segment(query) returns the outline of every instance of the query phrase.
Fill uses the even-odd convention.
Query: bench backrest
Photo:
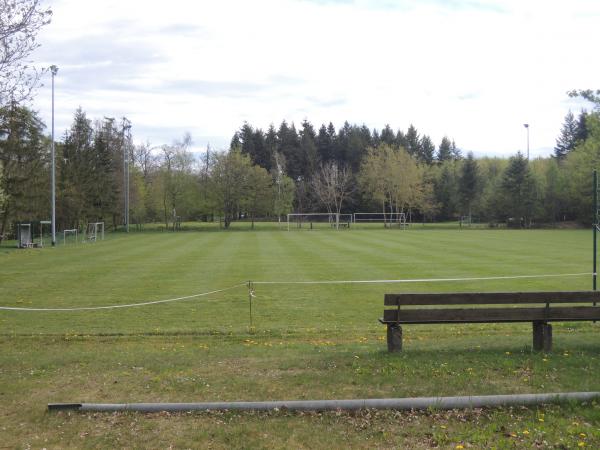
[[[417,293],[385,294],[384,303],[385,306],[414,306],[418,305],[427,306],[460,305],[527,304],[531,304],[590,303],[600,302],[600,291],[566,291],[562,292],[516,292],[456,293]]]
[[[600,307],[574,305],[589,303],[595,304],[600,301],[600,291],[573,291],[569,292],[520,292],[472,293],[429,293],[385,294],[384,305],[395,309],[385,309],[382,323],[464,323],[489,322],[557,321],[600,320]],[[470,306],[466,308],[412,308],[402,309],[401,306],[460,306],[458,305]],[[477,305],[507,305],[499,308],[472,308]],[[551,306],[549,305],[572,304],[571,306]],[[533,303],[541,306],[531,307]]]

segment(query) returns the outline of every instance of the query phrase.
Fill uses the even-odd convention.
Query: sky
[[[173,0],[169,2],[150,0],[45,0],[54,12],[52,22],[37,36],[41,46],[31,57],[38,67],[59,66],[55,82],[55,134],[61,137],[71,124],[75,110],[80,106],[91,119],[126,116],[131,121],[134,140],[155,145],[170,144],[190,132],[195,150],[227,148],[234,132],[245,122],[264,130],[285,120],[298,125],[307,118],[316,128],[331,121],[338,129],[346,121],[379,129],[387,125],[405,131],[412,124],[438,144],[444,135],[452,138],[463,152],[472,151],[479,156],[509,156],[527,149],[527,132],[523,124],[529,123],[531,157],[550,155],[566,113],[591,107],[584,101],[567,97],[567,90],[597,88],[600,60],[596,57],[597,25],[600,19],[600,3],[596,0],[504,0],[500,1],[466,0]],[[32,105],[51,128],[51,80],[48,73]]]

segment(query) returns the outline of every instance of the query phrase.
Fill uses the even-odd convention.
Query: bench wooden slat
[[[416,309],[384,310],[383,323],[398,323],[402,324],[413,323],[489,323],[512,322],[553,321],[561,321],[600,320],[600,307],[586,306],[579,307],[557,307],[545,308],[541,307],[527,308],[523,307],[515,308],[496,308],[474,309],[451,308],[445,309]]]
[[[567,291],[563,292],[523,292],[449,293],[419,293],[385,294],[384,303],[385,306],[410,305],[475,305],[498,304],[568,303],[585,303],[600,302],[600,291]]]

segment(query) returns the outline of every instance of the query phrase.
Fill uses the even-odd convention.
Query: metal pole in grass
[[[55,133],[54,120],[54,80],[58,70],[57,65],[51,65],[50,67],[52,78],[52,115],[51,158],[51,204],[52,202],[51,209],[52,214],[51,217],[51,245],[56,246],[56,214],[55,175],[55,138],[54,131]]]
[[[249,308],[249,320],[250,326],[249,330],[251,333],[253,329],[253,325],[252,304],[252,299],[254,296],[254,290],[252,281],[249,280],[247,283],[248,290]]]
[[[597,233],[599,225],[598,208],[598,185],[597,170],[593,170],[593,273],[593,290],[596,291],[597,289]],[[594,307],[596,304],[594,302]]]

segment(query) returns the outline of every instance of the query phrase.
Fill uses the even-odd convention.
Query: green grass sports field
[[[377,321],[383,310],[384,292],[583,290],[591,288],[591,232],[582,230],[461,230],[417,226],[405,231],[369,227],[347,230],[284,231],[261,223],[256,231],[247,231],[247,224],[236,224],[233,230],[108,234],[105,241],[30,250],[0,247],[0,306],[28,308],[64,308],[121,305],[172,299],[224,289],[217,293],[177,301],[126,308],[76,311],[0,311],[0,431],[2,445],[12,448],[232,448],[342,448],[351,447],[462,448],[520,448],[524,447],[593,448],[600,446],[600,405],[566,405],[541,408],[409,413],[364,411],[359,413],[91,414],[47,413],[47,402],[122,402],[314,399],[496,394],[600,390],[600,323],[559,323],[554,326],[554,353],[531,353],[531,324],[404,326],[405,350],[396,356],[386,353],[385,330]],[[292,284],[299,281],[386,280],[479,278],[561,274],[588,274],[562,277],[404,283],[324,284]],[[251,328],[247,281],[255,281]]]

